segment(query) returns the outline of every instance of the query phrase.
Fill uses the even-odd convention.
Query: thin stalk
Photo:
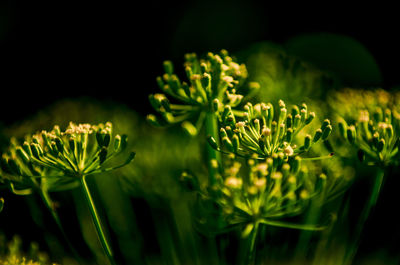
[[[221,163],[221,154],[210,146],[209,144],[206,144],[207,163],[209,175],[209,185],[212,186],[216,183],[216,176],[218,172],[218,168],[214,167],[213,160],[217,162],[219,166]],[[219,147],[219,138],[218,121],[216,116],[214,113],[207,111],[205,117],[205,128],[206,136],[212,136],[217,142]],[[216,237],[212,237],[208,239],[209,247],[209,255],[211,256],[218,257]],[[217,260],[213,261],[215,265],[219,264],[218,258]]]
[[[207,162],[209,174],[209,184],[211,185],[215,184],[216,180],[217,169],[213,165],[213,160],[217,161],[219,165],[221,161],[221,157],[220,153],[207,144],[206,146],[207,156]],[[212,136],[217,142],[219,146],[219,133],[216,115],[215,114],[211,112],[207,112],[206,115],[205,120],[205,124],[206,136]]]
[[[92,220],[96,229],[97,234],[102,247],[111,265],[116,265],[111,248],[107,240],[101,224],[100,218],[98,214],[93,200],[88,187],[86,179],[86,176],[82,176],[81,179],[81,184],[82,190],[85,196],[92,218]]]
[[[254,227],[250,235],[249,242],[247,249],[247,254],[246,261],[245,265],[255,265],[256,259],[256,241],[258,233],[259,225],[259,224],[257,221],[254,225]]]
[[[380,193],[384,178],[384,169],[379,168],[374,181],[371,194],[367,203],[362,211],[356,228],[355,235],[353,236],[354,240],[348,248],[349,250],[347,254],[345,255],[343,265],[350,265],[355,257],[358,247],[361,235],[364,225],[368,218],[374,206],[375,206]]]

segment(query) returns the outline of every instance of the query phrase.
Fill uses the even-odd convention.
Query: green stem
[[[361,213],[356,229],[354,237],[353,235],[354,241],[350,243],[349,252],[345,255],[343,265],[350,265],[355,257],[358,247],[361,235],[364,225],[368,218],[372,210],[376,204],[379,196],[384,178],[384,170],[379,168],[373,184],[372,191],[370,197]]]
[[[214,166],[213,161],[218,163],[219,166],[221,163],[221,154],[210,146],[209,144],[206,144],[207,164],[209,175],[209,187],[213,186],[216,182],[216,176],[218,172],[218,168]],[[219,136],[218,121],[216,115],[212,112],[206,112],[205,117],[205,128],[206,136],[212,136],[217,142],[219,147]],[[213,237],[209,239],[209,247],[210,251],[207,255],[218,257],[217,248],[217,244],[216,239],[217,238]],[[216,265],[220,264],[218,258],[215,260],[213,260],[214,264]]]
[[[85,196],[92,218],[93,223],[94,223],[99,240],[104,251],[111,265],[116,265],[111,248],[107,240],[101,224],[100,219],[98,214],[93,200],[88,187],[86,180],[86,176],[82,176],[81,179],[81,184],[82,190]]]
[[[213,165],[213,160],[218,162],[219,165],[221,161],[221,157],[220,153],[207,144],[206,146],[207,154],[207,162],[209,173],[209,183],[210,185],[214,185],[216,181],[216,175],[218,171]],[[206,136],[212,136],[217,142],[219,146],[219,137],[218,122],[215,114],[211,112],[207,112],[205,119],[205,124]]]
[[[259,225],[259,224],[257,221],[254,225],[254,227],[250,235],[248,247],[247,250],[248,248],[247,256],[246,265],[255,265],[256,259],[256,241],[258,233]]]

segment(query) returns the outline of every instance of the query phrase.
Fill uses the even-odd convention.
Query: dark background
[[[273,4],[267,1],[242,1],[234,0],[219,1],[203,0],[179,2],[167,1],[126,1],[122,2],[106,1],[33,1],[1,0],[0,5],[0,85],[2,93],[0,106],[1,122],[6,125],[23,118],[57,99],[69,97],[89,96],[102,99],[110,99],[127,104],[136,110],[144,113],[148,111],[147,94],[156,89],[155,77],[162,73],[162,61],[168,59],[180,63],[185,52],[219,51],[222,47],[233,53],[245,48],[253,43],[266,40],[281,43],[298,34],[324,32],[340,34],[354,38],[367,48],[375,58],[381,70],[383,78],[382,86],[391,87],[399,84],[397,65],[400,59],[398,35],[398,21],[396,9],[389,6],[381,8],[375,4],[352,7],[338,2],[312,5],[296,4]]]

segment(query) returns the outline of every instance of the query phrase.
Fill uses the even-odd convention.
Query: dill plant
[[[254,105],[247,103],[242,116],[232,119],[223,119],[220,131],[221,146],[210,136],[209,143],[217,150],[236,160],[233,167],[227,170],[221,169],[221,175],[219,185],[211,185],[199,191],[203,200],[207,203],[217,204],[219,208],[214,215],[222,214],[222,219],[214,225],[217,230],[223,231],[228,228],[240,227],[244,238],[249,237],[248,252],[246,264],[255,264],[255,243],[260,225],[265,225],[315,231],[324,229],[326,225],[317,224],[306,219],[306,223],[285,221],[302,214],[308,209],[312,200],[318,201],[320,206],[332,199],[345,189],[342,179],[328,176],[322,172],[318,174],[308,170],[306,165],[300,166],[308,161],[316,163],[322,159],[331,158],[333,153],[315,157],[310,157],[310,149],[319,142],[327,140],[333,128],[326,118],[318,129],[307,130],[307,126],[315,119],[315,113],[309,111],[305,103],[300,106],[294,105],[288,115],[285,103],[281,100],[277,112],[271,103],[261,103]],[[240,159],[244,159],[248,171],[239,173]],[[200,215],[198,220],[207,228],[207,224]],[[228,107],[226,113],[230,116]]]
[[[102,226],[101,221],[87,183],[87,177],[92,175],[111,171],[126,165],[133,160],[135,153],[130,153],[125,162],[116,166],[106,167],[105,164],[127,148],[127,135],[112,135],[112,123],[94,125],[88,124],[76,124],[71,122],[64,132],[57,125],[50,131],[42,131],[33,135],[27,136],[21,145],[14,139],[8,151],[2,155],[1,166],[1,173],[2,181],[16,194],[25,195],[34,192],[38,192],[61,229],[61,223],[53,207],[48,190],[61,190],[80,186],[85,197],[102,247],[110,263],[115,264],[112,251]]]
[[[184,67],[186,75],[186,81],[181,79],[174,72],[174,67],[172,61],[165,61],[164,66],[165,74],[161,77],[157,77],[157,82],[163,93],[150,94],[149,99],[151,104],[159,115],[149,114],[146,119],[152,124],[158,126],[165,126],[173,124],[180,124],[188,134],[193,136],[198,135],[199,131],[204,127],[205,134],[215,137],[218,135],[218,120],[224,110],[225,104],[233,107],[239,105],[243,99],[243,95],[237,93],[244,84],[248,74],[245,65],[237,63],[234,58],[230,56],[226,50],[222,50],[217,54],[209,52],[204,58],[200,58],[194,53],[185,54],[185,60]],[[208,146],[206,146],[209,175],[209,181],[214,183],[216,173],[211,163],[212,159],[221,160],[219,153],[212,148]],[[252,89],[257,89],[259,84],[251,83],[247,85]]]
[[[333,130],[329,120],[325,118],[320,127],[311,132],[305,129],[315,118],[315,113],[308,110],[307,104],[293,105],[289,112],[284,101],[280,100],[277,109],[270,103],[258,103],[254,105],[248,101],[240,111],[239,106],[243,101],[244,96],[237,93],[247,74],[245,66],[236,64],[224,49],[219,55],[208,53],[207,58],[198,60],[196,54],[187,54],[185,66],[188,82],[182,81],[173,73],[172,63],[168,61],[164,63],[166,75],[157,78],[158,84],[165,94],[149,95],[151,105],[157,110],[158,115],[150,114],[147,118],[152,125],[161,126],[179,123],[192,137],[197,135],[204,125],[208,144],[206,148],[209,173],[209,181],[205,184],[198,179],[195,173],[183,172],[182,181],[199,194],[195,217],[197,226],[205,234],[223,233],[239,227],[242,231],[242,236],[246,242],[246,256],[243,261],[246,264],[255,264],[256,241],[260,224],[297,229],[322,230],[326,225],[305,223],[295,223],[285,220],[299,215],[304,212],[311,200],[318,197],[322,202],[333,196],[338,190],[335,180],[322,173],[318,175],[308,171],[306,167],[300,165],[305,161],[316,161],[333,156],[329,153],[321,157],[307,157],[308,152],[316,144],[327,139]],[[250,83],[253,89],[259,88],[258,83]],[[173,104],[172,100],[182,103]]]
[[[347,143],[344,147],[349,149],[346,157],[350,157],[357,149],[357,157],[363,163],[376,169],[376,173],[373,177],[373,181],[371,193],[361,213],[356,230],[355,237],[344,260],[344,264],[350,264],[355,256],[357,249],[357,243],[361,234],[363,226],[371,212],[372,208],[376,205],[379,196],[384,182],[387,169],[392,166],[398,166],[400,159],[400,110],[399,106],[400,100],[400,95],[397,91],[391,93],[382,89],[370,90],[366,90],[352,89],[348,88],[333,94],[330,103],[331,107],[336,108],[338,124],[340,135]]]

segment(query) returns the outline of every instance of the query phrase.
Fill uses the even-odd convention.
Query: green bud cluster
[[[342,137],[359,149],[359,158],[370,164],[375,164],[381,166],[386,166],[392,164],[397,164],[400,158],[399,150],[400,144],[399,135],[400,137],[400,113],[394,108],[389,108],[383,109],[380,107],[376,107],[373,112],[365,109],[359,111],[358,120],[353,124],[348,125],[346,121],[342,119],[338,122],[339,131]]]
[[[148,97],[153,108],[160,114],[158,116],[151,114],[147,116],[147,120],[153,125],[158,126],[165,124],[178,123],[185,122],[181,125],[190,135],[196,135],[203,123],[204,116],[204,112],[217,113],[227,104],[233,107],[238,105],[242,100],[243,96],[236,93],[244,81],[247,77],[247,72],[246,68],[243,64],[239,64],[230,56],[226,50],[222,50],[219,54],[208,53],[205,59],[199,59],[195,53],[186,54],[184,66],[186,74],[186,81],[180,79],[174,72],[174,67],[171,61],[165,61],[164,66],[165,74],[161,77],[157,77],[157,82],[163,93],[152,94]],[[193,117],[197,117],[197,121],[193,124],[188,120]],[[172,104],[168,98],[167,94],[172,100],[177,101],[177,104]]]
[[[348,88],[338,91],[333,91],[328,98],[328,103],[332,109],[337,115],[350,122],[357,121],[359,113],[354,110],[367,110],[372,113],[375,112],[376,108],[380,108],[384,109],[388,108],[392,109],[397,109],[397,111],[400,111],[400,92],[390,92],[383,89],[366,90]]]
[[[331,133],[332,127],[328,119],[324,120],[321,126],[312,135],[306,134],[300,142],[295,138],[306,126],[312,122],[315,117],[315,113],[308,110],[307,105],[303,103],[301,106],[294,105],[289,113],[284,102],[280,99],[278,109],[275,113],[272,103],[262,103],[254,105],[247,103],[244,107],[243,120],[237,121],[231,109],[227,106],[222,114],[222,118],[224,126],[220,129],[220,134],[222,145],[227,151],[242,156],[249,157],[256,153],[261,160],[276,154],[286,158],[298,155],[307,151],[316,143],[322,140],[326,140]],[[221,150],[222,148],[216,145],[216,140],[210,138],[209,141],[214,148]]]
[[[8,151],[1,156],[1,177],[11,185],[21,186],[27,188],[32,184],[32,179],[41,178],[53,178],[60,179],[63,184],[70,182],[74,182],[80,177],[111,170],[119,167],[104,168],[103,164],[122,152],[127,147],[127,137],[118,135],[112,136],[112,123],[94,125],[86,124],[81,124],[77,125],[71,122],[66,130],[63,133],[56,124],[51,132],[46,131],[42,131],[31,136],[27,136],[21,145],[14,139]],[[130,162],[134,157],[134,153],[131,153],[126,161],[122,166]]]
[[[248,159],[244,170],[241,170],[242,164],[236,160],[233,159],[229,161],[230,165],[220,170],[220,174],[217,183],[202,193],[204,201],[213,201],[220,209],[221,219],[225,224],[219,228],[223,231],[226,227],[239,226],[243,228],[243,237],[249,236],[253,223],[263,223],[269,225],[302,229],[318,229],[317,226],[297,224],[289,224],[282,221],[282,219],[299,215],[304,211],[308,204],[310,199],[320,195],[326,194],[326,180],[327,176],[323,174],[316,176],[308,171],[306,166],[302,166],[301,158],[299,156],[291,157],[287,160],[286,160],[276,154],[264,160],[253,158]]]

